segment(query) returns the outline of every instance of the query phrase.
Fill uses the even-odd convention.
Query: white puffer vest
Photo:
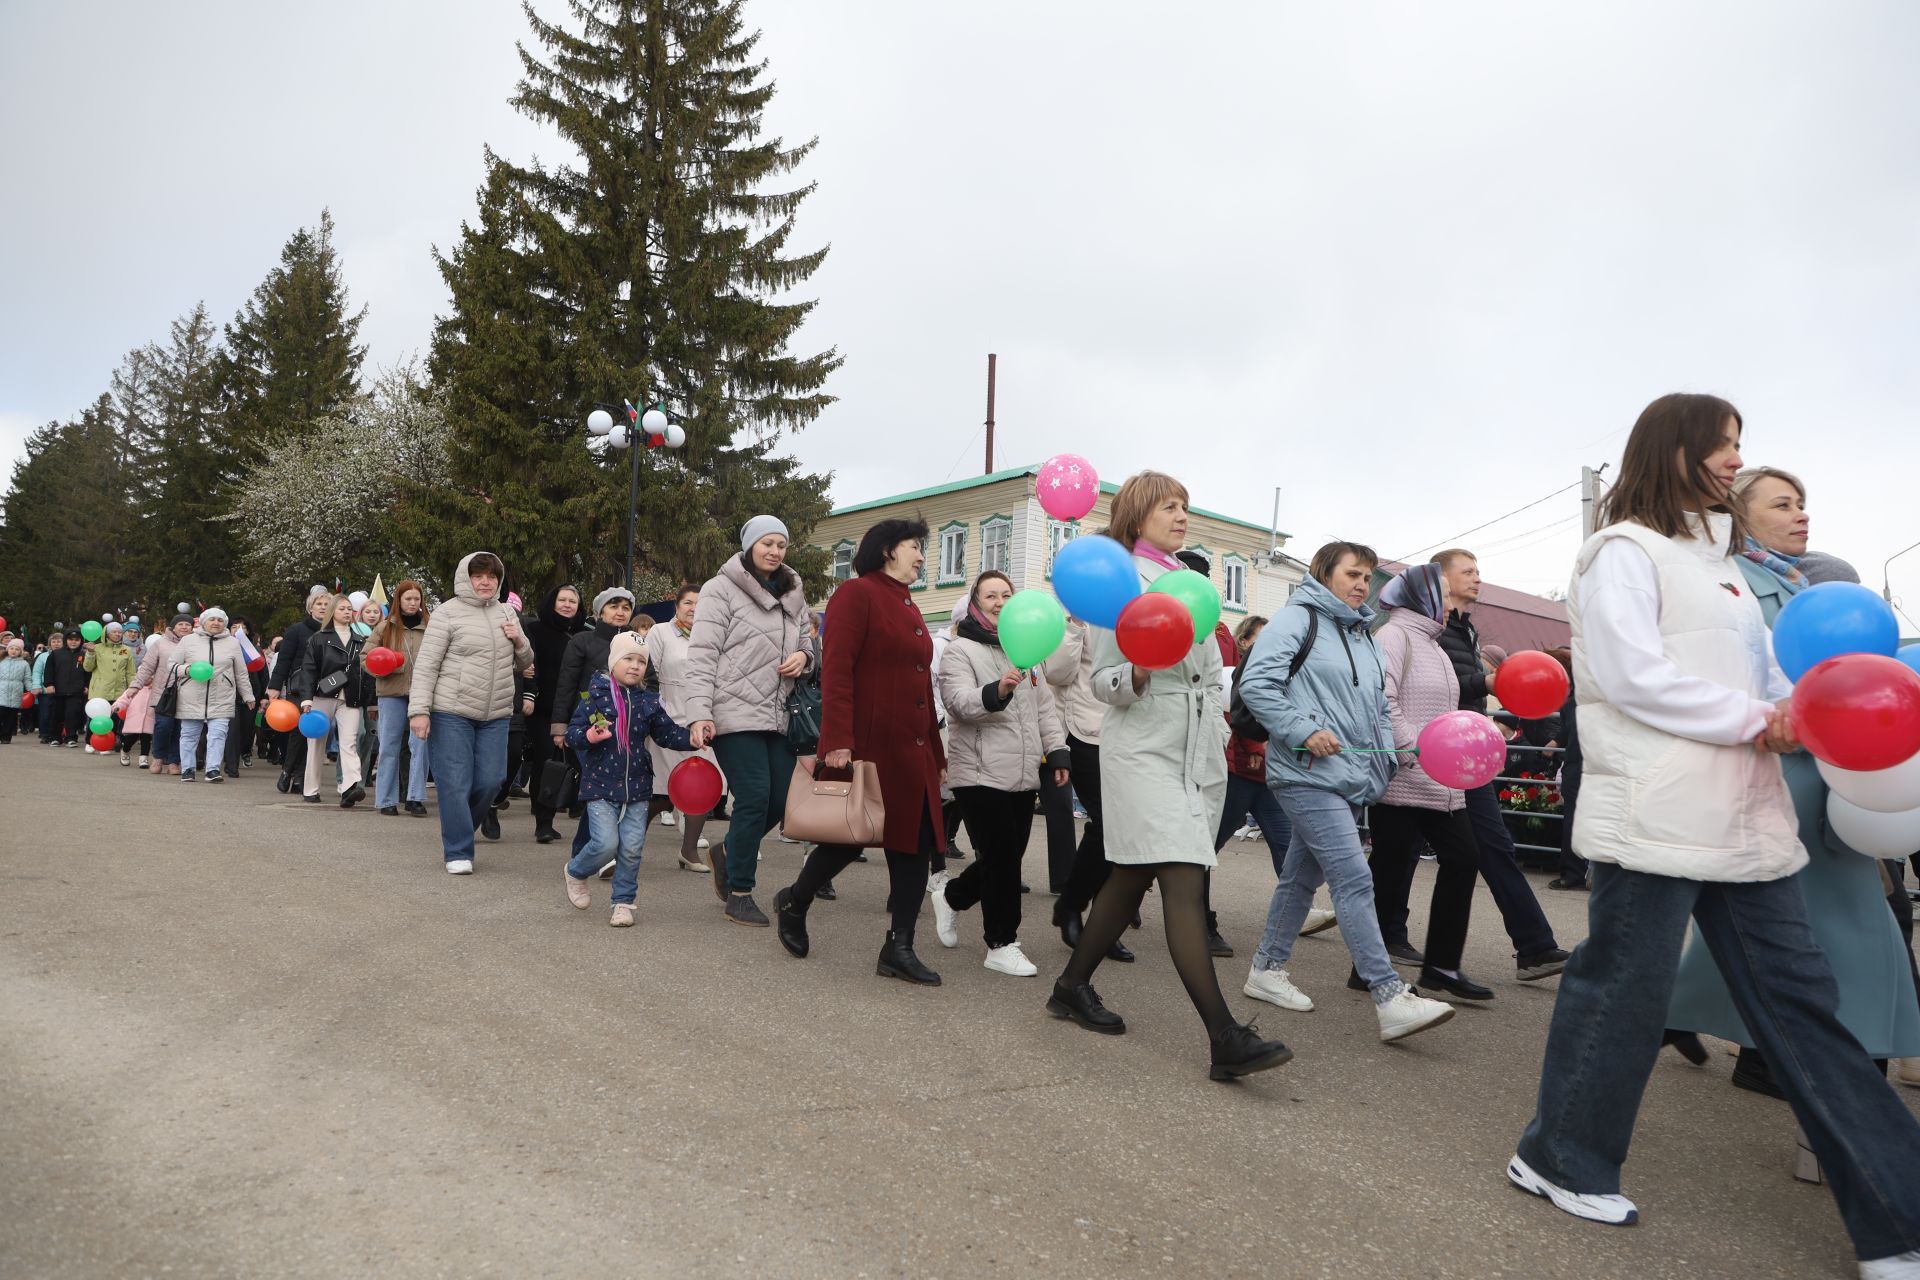
[[[1568,602],[1584,771],[1574,822],[1573,849],[1583,857],[1651,874],[1701,881],[1748,882],[1777,879],[1793,873],[1808,862],[1777,756],[1758,754],[1751,745],[1721,746],[1677,736],[1644,724],[1604,701],[1589,665],[1577,584]],[[1652,558],[1659,586],[1659,628],[1666,657],[1683,673],[1765,698],[1764,676],[1756,676],[1750,637],[1766,633],[1757,602],[1750,592],[1732,593],[1721,582],[1745,582],[1730,556],[1716,562],[1642,526],[1623,523],[1600,530],[1581,548],[1576,564],[1576,580],[1610,538],[1630,539]]]

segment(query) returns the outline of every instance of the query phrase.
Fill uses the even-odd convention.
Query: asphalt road
[[[1238,995],[1273,881],[1264,846],[1235,842],[1216,880],[1216,901],[1240,957],[1218,963],[1235,1007],[1295,1047],[1293,1064],[1234,1085],[1208,1082],[1204,1038],[1168,961],[1155,918],[1130,938],[1140,963],[1103,967],[1097,984],[1132,1030],[1108,1040],[1048,1018],[1041,1004],[1065,952],[1033,894],[1024,939],[1043,976],[1019,980],[984,971],[977,913],[963,919],[961,947],[943,951],[923,918],[920,951],[947,979],[936,991],[874,977],[887,884],[878,861],[843,874],[840,901],[815,908],[813,958],[792,961],[770,933],[725,924],[706,880],[675,868],[676,833],[654,827],[634,930],[607,929],[605,883],[585,913],[564,902],[557,849],[535,846],[523,801],[469,879],[443,874],[435,822],[288,802],[261,769],[218,787],[153,777],[101,759],[19,742],[0,754],[0,1277],[423,1276],[1675,1277],[1850,1277],[1851,1254],[1828,1195],[1790,1179],[1791,1121],[1784,1105],[1730,1088],[1730,1057],[1694,1069],[1668,1054],[1654,1074],[1627,1176],[1644,1221],[1630,1230],[1581,1224],[1508,1187],[1501,1170],[1530,1109],[1555,983],[1518,984],[1495,908],[1482,892],[1467,966],[1498,998],[1398,1047],[1379,1045],[1366,997],[1343,988],[1348,959],[1336,930],[1301,943],[1294,975],[1321,1007],[1289,1014]],[[1584,897],[1541,891],[1564,946],[1584,932]],[[767,843],[761,903],[798,868],[799,849]],[[1037,834],[1028,879],[1044,880]]]

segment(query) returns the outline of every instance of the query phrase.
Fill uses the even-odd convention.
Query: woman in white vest
[[[1618,482],[1601,506],[1602,527],[1578,554],[1569,605],[1585,772],[1572,841],[1593,865],[1589,933],[1567,963],[1545,1051],[1537,1110],[1506,1170],[1512,1183],[1581,1218],[1613,1224],[1636,1223],[1638,1208],[1618,1191],[1642,1093],[1660,1048],[1669,999],[1690,917],[1724,974],[1735,1005],[1769,1061],[1826,1174],[1866,1278],[1920,1276],[1920,1125],[1837,1018],[1838,987],[1808,927],[1804,899],[1790,876],[1807,862],[1777,755],[1796,749],[1785,679],[1772,655],[1769,631],[1732,555],[1745,544],[1728,500],[1740,461],[1741,418],[1729,403],[1706,395],[1668,395],[1647,406],[1627,443]]]

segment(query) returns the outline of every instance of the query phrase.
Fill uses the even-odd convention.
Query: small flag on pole
[[[247,671],[251,673],[263,670],[266,665],[265,658],[251,643],[245,632],[238,632],[234,634],[240,646]]]
[[[384,611],[388,611],[389,601],[383,584],[381,575],[376,574],[376,578],[369,596],[370,600],[380,605]]]

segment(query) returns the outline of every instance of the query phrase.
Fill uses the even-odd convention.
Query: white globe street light
[[[627,449],[630,444],[628,424],[622,424],[612,425],[605,436],[610,447],[617,449]]]
[[[644,434],[648,435],[663,434],[668,427],[668,420],[664,412],[657,408],[650,408],[641,416],[641,426]]]
[[[590,435],[598,437],[608,436],[613,426],[612,415],[603,409],[595,409],[590,414],[587,421],[588,430]]]
[[[670,424],[665,427],[663,434],[665,447],[675,450],[682,448],[685,444],[687,439],[685,430],[677,424]]]
[[[610,449],[630,450],[629,468],[630,476],[626,570],[626,586],[632,590],[638,493],[638,474],[642,449],[633,446],[658,437],[666,448],[676,450],[685,446],[687,436],[684,428],[670,422],[662,407],[655,406],[636,416],[631,401],[624,403],[618,417],[607,409],[595,407],[587,417],[587,427],[589,438],[602,437]]]

